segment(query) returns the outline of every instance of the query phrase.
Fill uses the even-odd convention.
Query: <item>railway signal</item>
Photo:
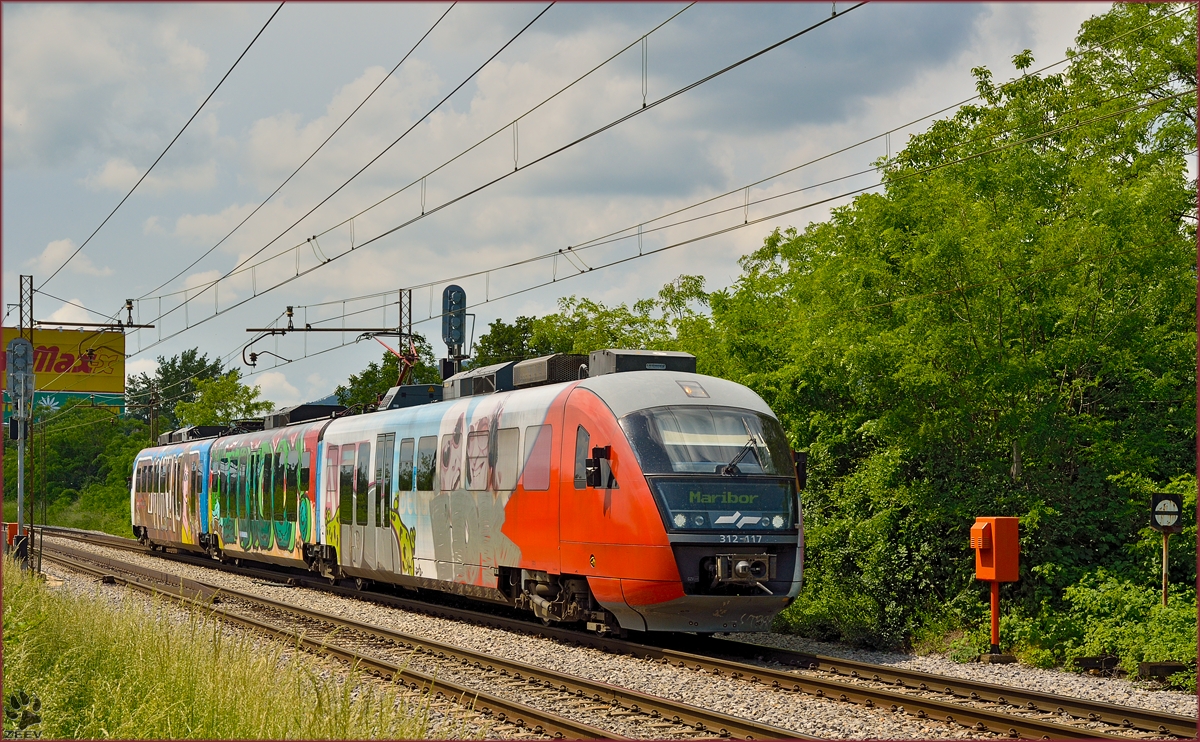
[[[982,517],[977,519],[970,532],[970,545],[976,552],[976,579],[990,581],[991,625],[991,639],[990,654],[981,656],[981,661],[991,663],[1009,663],[1015,660],[1012,655],[1001,655],[999,645],[999,583],[1004,582],[1016,582],[1019,577],[1019,558],[1018,517]]]
[[[1162,605],[1166,607],[1168,596],[1168,547],[1170,534],[1179,533],[1183,531],[1182,512],[1182,499],[1179,494],[1171,493],[1153,493],[1151,500],[1151,527],[1162,533],[1163,544],[1162,551]]]

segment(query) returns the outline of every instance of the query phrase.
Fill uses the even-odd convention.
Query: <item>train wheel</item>
[[[373,585],[371,580],[359,577],[355,577],[355,582],[356,588],[360,591],[366,591]]]

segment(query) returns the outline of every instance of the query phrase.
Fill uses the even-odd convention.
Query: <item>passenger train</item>
[[[295,422],[253,432],[168,443],[138,453],[130,488],[133,535],[154,547],[207,553],[220,560],[248,560],[311,570],[331,579],[445,591],[530,611],[544,621],[583,623],[592,631],[764,631],[800,590],[803,566],[803,530],[798,491],[804,477],[778,420],[759,396],[738,383],[695,373],[695,357],[679,353],[609,350],[586,356],[554,356],[462,372],[433,387],[394,387],[376,412]]]

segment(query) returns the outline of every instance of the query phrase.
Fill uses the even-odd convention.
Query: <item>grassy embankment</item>
[[[169,618],[170,603],[157,600],[151,608],[133,599],[122,605],[53,588],[21,571],[6,557],[3,566],[3,683],[6,695],[22,691],[41,699],[41,736],[56,738],[342,739],[355,738],[418,738],[427,737],[427,708],[411,708],[395,690],[382,688],[355,671],[345,678],[322,676],[313,658],[281,643],[226,634],[218,621],[201,611],[193,611],[185,624]]]

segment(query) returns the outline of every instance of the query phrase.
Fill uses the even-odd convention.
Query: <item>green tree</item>
[[[270,401],[259,399],[260,391],[257,386],[249,386],[241,382],[241,373],[239,369],[233,369],[214,379],[202,379],[197,381],[195,402],[180,401],[175,408],[180,425],[225,425],[235,420],[252,418],[270,411],[275,407]]]
[[[350,407],[357,407],[361,410],[375,405],[383,394],[397,384],[400,371],[400,359],[389,350],[384,350],[380,363],[370,362],[365,369],[358,374],[352,374],[345,385],[339,385],[335,390],[338,403]],[[429,342],[422,335],[415,335],[413,343],[417,351],[418,360],[414,368],[409,383],[440,385],[442,380]]]
[[[1185,154],[1195,146],[1194,93],[1171,99],[1195,85],[1195,9],[1169,16],[1178,7],[1120,5],[1082,27],[1076,58],[1066,72],[997,86],[986,68],[973,71],[984,101],[930,127],[885,166],[885,192],[860,196],[825,222],[773,234],[742,263],[744,272],[732,288],[710,295],[713,332],[693,347],[710,366],[757,389],[783,418],[798,447],[810,450],[810,490],[805,494],[809,580],[790,617],[805,631],[865,641],[899,644],[929,617],[961,604],[971,616],[983,598],[972,574],[966,531],[977,514],[1021,515],[1023,580],[1009,589],[1031,613],[1099,566],[1148,579],[1138,548],[1145,488],[1133,486],[1132,473],[1163,484],[1195,468],[1195,185],[1187,179]],[[1122,38],[1112,50],[1096,51],[1096,44],[1158,17],[1154,31]],[[1033,64],[1024,52],[1013,59],[1018,68]]]
[[[179,421],[175,409],[178,402],[195,402],[198,381],[216,379],[224,373],[221,360],[217,358],[210,360],[206,354],[202,354],[194,347],[168,359],[162,356],[157,357],[158,366],[153,375],[142,373],[128,377],[126,385],[126,403],[130,406],[129,415],[143,421],[149,421],[149,409],[145,406],[150,402],[152,394],[156,393],[159,399],[160,430],[169,430],[179,427]]]

